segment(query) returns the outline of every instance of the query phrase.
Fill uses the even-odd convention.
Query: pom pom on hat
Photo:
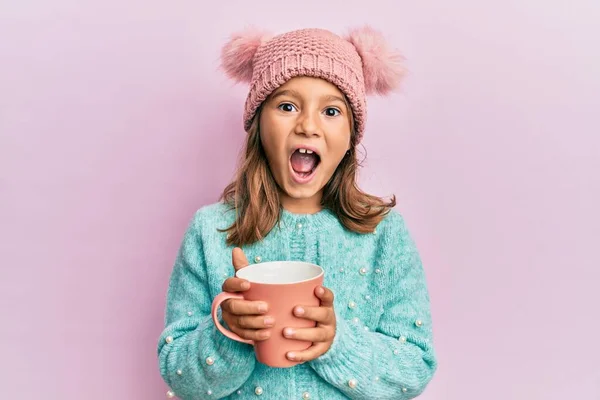
[[[404,57],[397,51],[389,47],[383,35],[378,31],[368,26],[352,29],[345,38],[353,44],[362,60],[365,89],[367,94],[374,94],[385,95],[398,88],[402,79],[405,74],[405,70],[402,64]]]
[[[260,45],[272,37],[270,33],[254,28],[248,28],[232,35],[229,40],[223,47],[221,53],[221,67],[230,78],[238,82],[250,83],[252,79],[253,69],[253,59]]]

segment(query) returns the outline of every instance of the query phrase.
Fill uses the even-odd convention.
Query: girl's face
[[[327,184],[350,146],[351,129],[350,124],[350,112],[341,91],[334,85],[324,80],[310,77],[295,77],[274,91],[264,103],[260,117],[260,136],[273,176],[281,191],[281,201],[284,208],[292,212],[315,212],[319,210],[323,187]]]

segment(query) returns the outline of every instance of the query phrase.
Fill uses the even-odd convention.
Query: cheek
[[[329,178],[333,174],[343,159],[346,153],[347,149],[345,142],[340,147],[336,148],[336,151],[330,152],[327,160],[324,164],[326,174]]]
[[[329,147],[337,152],[345,153],[350,146],[351,136],[351,126],[349,121],[345,118],[341,118],[336,121],[335,127],[333,125],[329,131],[330,135],[326,137]]]
[[[268,163],[273,169],[273,171],[276,175],[282,167],[287,163],[287,160],[284,160],[282,146],[282,141],[271,131],[267,129],[261,131],[260,136],[261,142],[267,158]]]
[[[328,164],[326,169],[327,169],[329,175],[333,174],[343,159],[345,152],[341,154],[332,154],[330,158],[330,162]]]
[[[329,136],[328,141],[327,139],[329,149],[331,150],[328,164],[332,164],[331,168],[335,169],[340,162],[341,162],[350,146],[350,139],[349,126],[346,124],[343,125],[339,131]]]

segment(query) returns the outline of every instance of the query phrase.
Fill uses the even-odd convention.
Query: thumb
[[[241,269],[249,265],[249,263],[242,249],[238,247],[237,247],[233,249],[232,254],[232,263],[236,272]]]

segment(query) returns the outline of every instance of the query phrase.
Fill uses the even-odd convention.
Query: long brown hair
[[[261,107],[257,111],[247,134],[247,142],[234,180],[224,190],[220,198],[236,212],[235,223],[223,231],[228,233],[227,244],[239,246],[255,243],[265,237],[279,220],[281,209],[278,186],[271,172],[260,137],[260,119]],[[359,165],[356,152],[356,137],[353,118],[350,114],[351,128],[351,144],[350,149],[341,161],[328,183],[324,186],[321,206],[334,212],[340,221],[347,229],[357,233],[372,233],[377,225],[397,203],[394,195],[389,201],[364,192],[357,186],[356,178]],[[348,104],[347,109],[351,110]]]

